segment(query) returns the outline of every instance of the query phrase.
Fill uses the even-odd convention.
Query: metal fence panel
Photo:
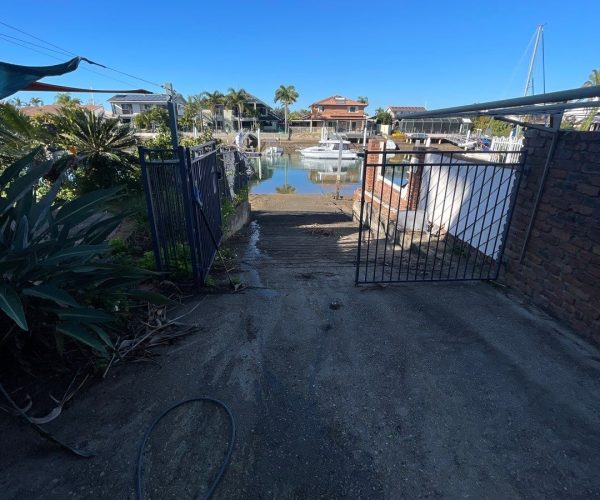
[[[221,239],[221,213],[217,151],[214,143],[208,143],[197,147],[162,150],[139,148],[142,176],[157,269],[178,277],[191,276],[198,285],[203,283],[210,270]]]
[[[498,158],[499,152],[478,153],[475,159],[459,152],[436,151],[421,149],[413,151],[366,151],[364,163],[356,276],[355,283],[477,280],[498,278],[505,240],[522,171],[522,161],[508,163],[488,160]],[[500,156],[513,159],[515,152],[510,155]]]

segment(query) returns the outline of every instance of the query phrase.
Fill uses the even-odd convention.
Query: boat
[[[264,149],[262,154],[265,156],[273,157],[277,156],[281,156],[283,153],[283,148],[278,146],[269,146]]]
[[[321,140],[317,146],[313,146],[299,150],[300,155],[305,158],[322,159],[328,159],[335,160],[341,158],[343,160],[355,160],[357,157],[357,151],[350,149],[350,143],[351,142],[337,139],[327,139],[325,140]],[[340,145],[341,147],[341,156],[340,153]]]

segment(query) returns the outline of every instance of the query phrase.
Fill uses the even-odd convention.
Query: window
[[[122,114],[132,114],[133,112],[132,104],[123,103],[122,105],[121,103]]]
[[[356,112],[356,106],[349,106],[347,111],[352,113]]]
[[[324,110],[324,106],[318,106],[317,109],[318,112],[323,112]]]

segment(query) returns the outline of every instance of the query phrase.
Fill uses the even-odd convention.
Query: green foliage
[[[0,104],[0,167],[10,164],[29,152],[32,148],[43,145],[49,145],[52,141],[51,136],[46,128],[25,115],[18,109],[14,106],[10,104]],[[40,149],[37,160],[41,160],[45,159],[44,151]]]
[[[160,131],[165,131],[169,129],[169,117],[168,112],[166,109],[159,107],[155,107],[144,111],[134,117],[134,123],[136,127],[143,129],[151,129],[153,125]]]
[[[377,124],[388,125],[392,124],[393,119],[391,114],[381,108],[377,108],[375,112],[375,119]]]
[[[5,334],[2,346],[18,356],[24,343],[35,346],[36,350],[56,351],[60,352],[73,342],[83,349],[105,356],[112,348],[112,338],[116,330],[123,327],[115,311],[126,309],[131,297],[135,296],[137,284],[153,275],[143,270],[117,264],[112,261],[110,247],[105,242],[107,236],[115,230],[125,215],[102,215],[102,206],[118,198],[120,187],[91,192],[67,202],[58,202],[56,197],[64,177],[64,173],[42,197],[36,196],[34,187],[52,166],[51,162],[35,163],[35,157],[39,151],[35,150],[6,168],[0,176],[0,185],[4,186],[0,201],[0,327]]]
[[[280,102],[284,105],[285,127],[286,133],[288,129],[288,106],[293,103],[297,101],[299,94],[293,85],[287,86],[281,85],[275,92],[274,98],[274,102]]]
[[[473,130],[480,129],[484,134],[492,136],[504,136],[506,137],[510,135],[512,131],[512,127],[510,124],[496,120],[490,117],[481,116],[479,117],[473,118],[473,124],[472,126]]]
[[[115,119],[103,119],[86,110],[76,109],[62,115],[62,126],[61,139],[66,148],[74,153],[73,165],[77,172],[77,179],[76,184],[80,193],[85,193],[96,189],[105,188],[117,185],[125,185],[133,189],[139,188],[139,170],[135,156],[130,152],[136,144],[136,140],[129,127],[121,124]]]
[[[81,106],[81,100],[77,97],[73,97],[68,93],[57,93],[55,97],[55,103],[62,106],[72,107]]]

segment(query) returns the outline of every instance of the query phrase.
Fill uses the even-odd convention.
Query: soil
[[[238,267],[245,289],[195,297],[177,313],[199,330],[174,345],[161,348],[155,363],[124,364],[110,372],[107,380],[93,386],[47,428],[71,444],[97,451],[93,459],[78,459],[63,453],[5,415],[0,415],[3,450],[0,456],[0,489],[3,498],[132,498],[136,454],[145,429],[160,412],[180,400],[207,395],[228,403],[236,418],[237,434],[233,456],[215,499],[488,497],[507,498],[600,498],[600,352],[537,310],[525,308],[510,295],[486,283],[441,283],[354,287],[356,224],[349,215],[349,203],[324,197],[277,195],[252,198],[254,221],[237,240]],[[220,464],[228,444],[229,427],[224,412],[208,404],[196,403],[179,408],[159,425],[145,454],[145,487],[149,498],[189,498],[207,485]]]

